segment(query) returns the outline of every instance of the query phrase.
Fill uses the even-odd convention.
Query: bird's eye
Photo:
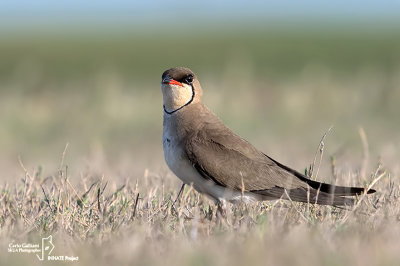
[[[188,75],[185,79],[186,83],[191,84],[193,81],[193,76],[192,75]]]

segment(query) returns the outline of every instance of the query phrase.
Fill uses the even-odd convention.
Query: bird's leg
[[[180,189],[176,198],[172,204],[171,209],[172,209],[177,213],[178,213],[176,209],[175,208],[175,204],[182,194],[183,191],[185,186],[185,183],[182,183],[182,185]]]

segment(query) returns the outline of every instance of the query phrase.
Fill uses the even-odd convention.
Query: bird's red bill
[[[176,85],[183,86],[182,83],[179,82],[175,80],[171,79],[169,82],[170,85]]]

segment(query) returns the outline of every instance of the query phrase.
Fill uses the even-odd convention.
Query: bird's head
[[[161,88],[163,96],[164,110],[167,114],[171,114],[178,111],[188,105],[201,101],[202,91],[200,84],[196,76],[190,69],[182,67],[176,67],[166,70],[162,75]]]

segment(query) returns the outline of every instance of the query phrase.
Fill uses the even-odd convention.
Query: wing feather
[[[205,124],[189,136],[186,141],[186,155],[200,174],[205,178],[213,181],[218,185],[237,190],[242,190],[273,198],[287,198],[286,193],[294,201],[306,202],[309,200],[320,204],[341,205],[351,205],[354,200],[342,196],[353,196],[364,192],[364,188],[335,186],[311,180],[302,174],[276,161],[258,150],[251,144],[234,133],[228,128],[217,118],[213,120],[210,116]],[[376,192],[373,189],[367,192],[370,193]]]

